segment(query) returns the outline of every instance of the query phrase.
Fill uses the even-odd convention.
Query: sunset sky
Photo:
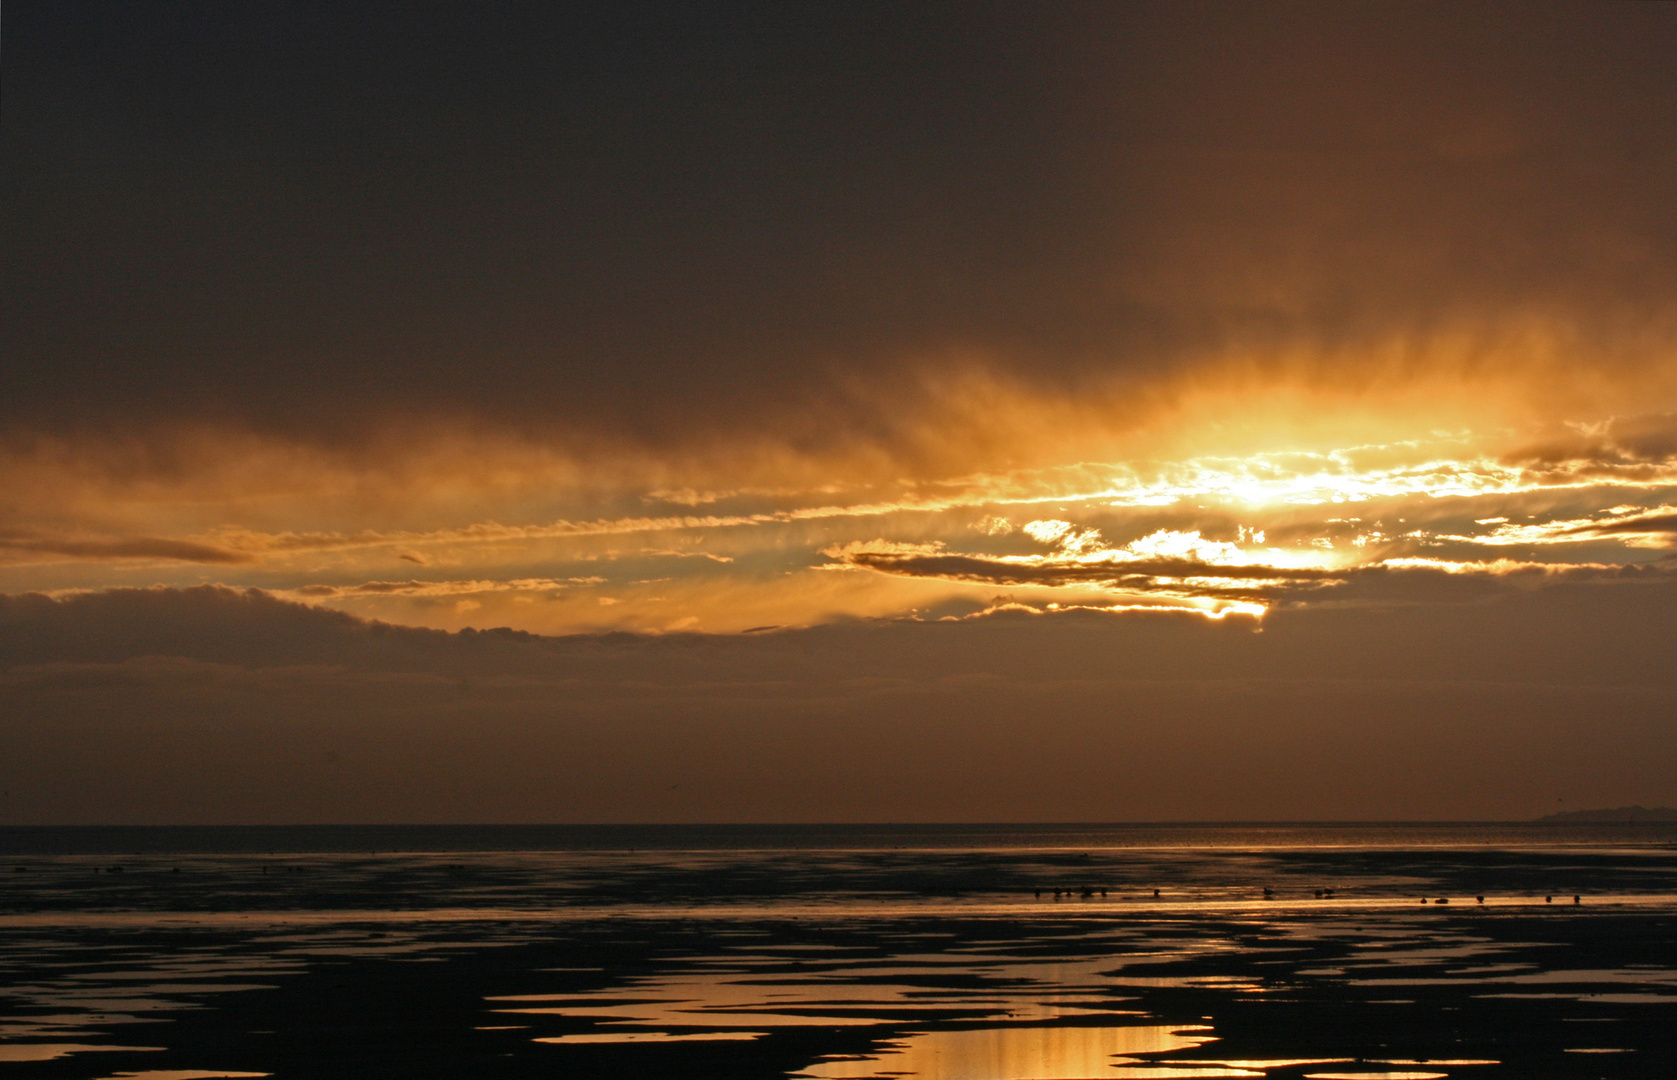
[[[1524,818],[1564,808],[1677,803],[1677,9],[1661,4],[675,4],[91,3],[23,0],[5,5],[0,406],[0,822],[1106,820]]]

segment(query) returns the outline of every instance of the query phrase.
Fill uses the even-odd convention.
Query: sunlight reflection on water
[[[1044,963],[1001,957],[899,954],[886,961],[841,958],[795,961],[782,955],[764,957],[740,954],[691,960],[694,970],[636,979],[580,997],[572,994],[531,994],[488,998],[497,1014],[576,1017],[616,1028],[735,1028],[885,1025],[919,1012],[961,1013],[968,1020],[1006,1020],[1024,1024],[1092,1015],[1135,1015],[1129,1010],[1114,1007],[1132,999],[1108,991],[1098,970],[1115,963],[1109,956]],[[963,984],[956,987],[939,985],[953,976]]]
[[[1349,1072],[1305,1073],[1306,1080],[1447,1080],[1448,1074],[1439,1072],[1399,1071],[1397,1072]]]
[[[1049,1027],[1008,1026],[973,1030],[941,1031],[912,1035],[868,1057],[827,1059],[793,1075],[831,1080],[861,1080],[874,1077],[910,1076],[925,1080],[1080,1080],[1084,1078],[1156,1076],[1258,1076],[1263,1074],[1240,1069],[1195,1067],[1188,1069],[1137,1068],[1117,1060],[1135,1054],[1166,1053],[1195,1047],[1214,1039],[1203,1026]]]
[[[271,1073],[218,1070],[147,1070],[135,1072],[118,1072],[99,1080],[236,1080],[236,1078],[258,1078],[271,1076]]]
[[[616,1031],[544,1037],[535,1038],[534,1042],[552,1044],[577,1043],[634,1043],[752,1041],[763,1037],[767,1033],[744,1031],[718,1031],[687,1033],[674,1033],[659,1031]]]
[[[50,1061],[73,1054],[95,1052],[159,1052],[166,1048],[74,1043],[14,1043],[0,1045],[0,1062],[7,1063]]]

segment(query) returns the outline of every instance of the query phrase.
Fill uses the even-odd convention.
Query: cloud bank
[[[1307,608],[1214,622],[1166,612],[1118,619],[1074,612],[1053,620],[1007,613],[965,623],[871,623],[754,635],[544,637],[507,631],[447,633],[373,623],[256,593],[209,588],[0,599],[0,779],[29,821],[411,821],[1076,820],[1523,817],[1628,791],[1645,802],[1671,798],[1677,767],[1666,732],[1677,695],[1673,582],[1640,578],[1611,591],[1562,585],[1450,608]]]

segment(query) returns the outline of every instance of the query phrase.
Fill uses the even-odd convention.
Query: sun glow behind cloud
[[[1012,455],[977,455],[975,461],[1017,464],[963,473],[876,452],[794,458],[764,449],[744,484],[724,485],[747,448],[684,470],[609,454],[595,476],[556,450],[450,435],[457,461],[420,438],[411,450],[299,469],[276,450],[245,449],[245,487],[231,483],[225,459],[115,487],[108,470],[15,455],[7,464],[37,498],[14,501],[0,540],[0,587],[12,591],[227,582],[396,622],[442,627],[504,625],[550,633],[606,630],[735,632],[851,618],[972,618],[998,611],[1181,609],[1214,616],[1321,602],[1418,602],[1467,579],[1502,588],[1558,579],[1608,581],[1621,572],[1667,573],[1677,529],[1677,416],[1655,415],[1411,430],[1403,438],[1338,446],[1303,441],[1301,422],[1280,415],[1272,442],[1241,453],[1138,454],[1106,460],[1053,457],[1097,446],[1101,432],[1021,434]],[[1110,445],[1190,446],[1184,433],[1158,438],[1107,438]],[[1017,407],[1051,422],[1067,414],[1029,403]],[[1229,445],[1227,433],[1214,425],[1203,444]],[[1402,416],[1388,415],[1382,430],[1403,429]],[[412,473],[424,461],[436,467],[428,480]]]

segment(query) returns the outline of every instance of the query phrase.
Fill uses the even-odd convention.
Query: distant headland
[[[1555,824],[1578,823],[1639,823],[1644,822],[1667,823],[1677,823],[1677,809],[1666,807],[1645,808],[1639,805],[1618,808],[1568,811],[1553,813],[1536,819],[1537,823]]]

